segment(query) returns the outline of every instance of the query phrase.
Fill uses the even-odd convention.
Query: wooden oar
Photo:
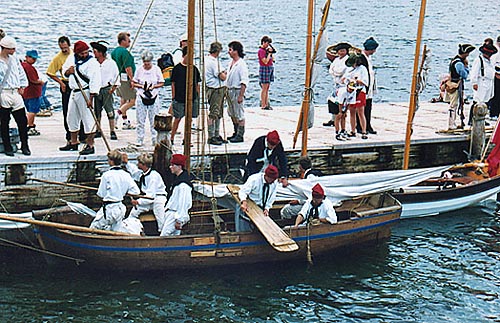
[[[29,178],[33,181],[45,183],[49,184],[66,186],[71,187],[79,188],[89,190],[98,191],[98,188],[82,185],[70,183],[53,181],[46,180],[34,178]],[[132,194],[128,193],[125,195],[132,197],[136,199],[142,198],[152,200],[154,200],[154,197],[149,197],[151,196]]]
[[[295,241],[290,238],[273,220],[270,216],[265,216],[261,208],[251,200],[247,200],[248,210],[246,213],[248,216],[259,230],[273,248],[281,252],[289,252],[298,250],[299,248]],[[241,202],[238,196],[239,187],[234,185],[228,185],[226,186],[236,201],[240,203]]]
[[[127,233],[111,231],[96,229],[80,226],[59,223],[53,222],[36,220],[32,219],[18,218],[13,216],[9,216],[0,214],[0,219],[16,222],[28,223],[34,225],[42,226],[51,227],[63,230],[68,230],[72,231],[99,234],[109,235],[116,236],[136,236]]]

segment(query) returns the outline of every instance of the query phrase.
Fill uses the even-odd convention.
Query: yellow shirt
[[[57,76],[58,71],[60,75],[60,79],[63,80],[67,81],[67,79],[62,72],[62,69],[63,65],[68,57],[68,56],[73,54],[72,50],[70,50],[69,54],[65,54],[60,51],[52,60],[47,69],[46,73],[50,76]]]

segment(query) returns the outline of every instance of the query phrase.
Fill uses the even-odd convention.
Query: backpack
[[[162,74],[165,82],[164,85],[166,86],[170,86],[171,84],[171,76],[174,65],[172,53],[165,53],[161,55],[161,57],[157,60],[158,65],[162,71]]]

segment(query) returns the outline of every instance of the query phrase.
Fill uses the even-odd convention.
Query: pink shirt
[[[272,66],[273,64],[273,58],[272,56],[267,64],[265,64],[263,63],[262,59],[267,57],[267,50],[261,47],[260,47],[258,51],[259,65],[262,66]]]

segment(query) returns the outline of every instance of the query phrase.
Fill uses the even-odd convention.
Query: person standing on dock
[[[134,205],[129,215],[131,217],[139,219],[139,215],[152,210],[158,225],[158,231],[161,232],[165,219],[165,207],[167,203],[167,196],[166,187],[161,176],[156,170],[152,169],[153,157],[151,154],[145,153],[140,154],[137,158],[137,166],[130,163],[128,163],[128,156],[124,152],[123,159],[127,170],[138,184],[141,194],[154,198],[154,200],[140,198],[131,200],[132,205]]]
[[[73,52],[75,53],[67,59],[62,68],[64,75],[69,78],[69,85],[72,90],[68,110],[68,126],[71,133],[71,143],[58,149],[65,151],[78,150],[78,145],[77,136],[81,122],[83,124],[86,137],[86,144],[83,149],[78,153],[81,155],[95,154],[94,141],[94,137],[96,129],[96,123],[94,119],[93,108],[94,97],[98,95],[101,87],[101,79],[100,66],[97,60],[89,54],[89,46],[82,40],[75,42]]]
[[[103,41],[89,43],[93,49],[94,55],[99,64],[101,76],[101,87],[98,94],[95,98],[95,104],[94,109],[97,121],[100,126],[101,117],[103,108],[106,113],[108,119],[110,132],[110,140],[118,140],[115,130],[115,114],[113,106],[114,100],[113,93],[120,84],[118,68],[114,60],[107,57],[107,42]],[[97,138],[102,135],[98,130],[95,137]]]
[[[21,150],[24,155],[32,155],[28,145],[27,122],[26,112],[22,96],[24,90],[28,85],[28,80],[21,64],[14,55],[17,44],[14,38],[9,36],[4,36],[0,41],[0,131],[4,149],[4,153],[8,156],[14,156],[13,148],[10,141],[9,124],[12,115],[17,123],[21,144]]]
[[[169,113],[174,115],[174,119],[171,134],[171,143],[174,144],[175,135],[182,119],[185,115],[186,99],[187,60],[187,55],[188,47],[184,47],[182,50],[183,56],[183,60],[173,68],[171,76],[172,101]],[[198,117],[199,111],[199,98],[201,77],[198,68],[193,65],[193,69],[192,114],[193,119]]]
[[[272,107],[270,106],[269,93],[270,86],[273,81],[274,83],[274,59],[273,55],[276,51],[271,44],[273,40],[267,36],[263,36],[261,40],[261,45],[258,51],[259,69],[259,84],[261,88],[260,103],[261,109],[266,110],[272,110]]]
[[[492,55],[498,52],[497,48],[492,44],[493,40],[489,39],[491,42],[485,43],[479,48],[480,54],[473,62],[470,72],[470,79],[474,93],[473,98],[473,103],[470,110],[469,117],[469,125],[472,125],[473,114],[473,110],[476,104],[483,103],[487,104],[490,108],[490,101],[494,95],[494,89],[495,69],[494,65],[490,59]],[[491,115],[491,108],[490,110],[490,117]]]
[[[115,119],[115,123],[117,123],[121,115],[123,122],[122,130],[135,129],[135,128],[128,119],[127,115],[127,111],[135,105],[136,99],[136,91],[133,86],[132,82],[136,68],[133,56],[128,49],[131,44],[130,34],[127,32],[120,32],[117,37],[117,39],[119,46],[114,49],[111,54],[112,59],[116,62],[120,73],[120,86],[117,91],[118,96],[121,98],[120,107],[116,112]]]
[[[337,55],[334,59],[330,65],[329,69],[329,73],[333,79],[333,84],[332,97],[336,97],[338,89],[344,85],[342,82],[342,78],[345,73],[347,69],[346,62],[348,58],[348,52],[352,45],[344,42],[342,43],[338,43],[334,48]],[[332,100],[328,100],[328,104],[329,112],[332,116],[331,120],[324,123],[323,122],[323,126],[336,126],[336,131],[340,131],[337,122],[341,121],[340,113],[338,104]],[[345,129],[345,117],[343,123]]]
[[[277,130],[272,130],[267,135],[258,137],[254,142],[246,158],[246,168],[244,178],[245,180],[254,174],[264,172],[268,165],[272,165],[279,168],[280,181],[285,188],[288,184],[288,161],[281,141]]]
[[[295,228],[298,228],[300,224],[304,222],[311,223],[312,220],[317,219],[322,223],[328,223],[333,224],[337,223],[337,217],[335,211],[331,202],[325,198],[325,193],[323,187],[319,183],[312,187],[312,197],[305,203],[300,211],[297,216],[295,223]]]
[[[170,170],[175,177],[168,195],[168,200],[165,213],[165,222],[161,230],[160,236],[180,235],[182,227],[191,219],[188,212],[192,205],[192,192],[193,186],[188,173],[185,169],[187,157],[181,154],[173,154],[170,163]]]
[[[368,80],[366,97],[366,101],[364,111],[366,122],[366,132],[369,134],[378,134],[373,128],[371,124],[371,120],[372,106],[373,96],[376,90],[376,84],[375,73],[371,57],[376,51],[379,45],[377,41],[373,37],[369,37],[363,44],[364,49],[361,57],[362,61],[362,65],[366,67],[368,71]],[[357,130],[358,132],[362,131],[361,124],[358,124]]]
[[[62,68],[68,57],[72,56],[73,53],[71,47],[70,39],[66,36],[61,36],[58,40],[58,45],[60,49],[59,53],[55,56],[53,58],[46,71],[46,75],[59,84],[61,96],[61,102],[63,114],[63,122],[66,132],[65,136],[67,145],[68,147],[70,143],[71,137],[67,121],[68,107],[71,94],[71,89],[69,86],[69,80],[63,73]],[[80,126],[79,136],[79,140],[84,142],[85,136],[83,126]]]
[[[249,77],[247,64],[243,59],[245,55],[243,45],[238,41],[233,41],[228,44],[229,49],[228,52],[232,60],[229,64],[227,71],[228,71],[226,80],[228,89],[228,113],[232,121],[234,129],[234,134],[227,139],[232,143],[239,143],[244,141],[245,125],[244,104],[245,94],[249,81]]]
[[[490,105],[490,117],[494,120],[498,119],[500,112],[500,36],[498,36],[496,40],[495,48],[499,51],[491,57],[491,61],[494,66],[495,70],[494,89],[494,96],[491,100]]]
[[[26,53],[25,60],[22,65],[27,77],[29,85],[24,91],[22,95],[27,112],[28,135],[40,135],[40,131],[36,130],[36,126],[34,122],[36,114],[40,112],[41,108],[42,87],[44,83],[39,76],[38,72],[34,66],[34,65],[39,57],[37,50],[28,50]]]
[[[215,145],[222,145],[223,143],[227,143],[220,135],[220,122],[223,116],[224,108],[224,99],[227,89],[225,85],[225,81],[228,73],[222,69],[219,59],[220,52],[223,50],[221,43],[217,42],[214,42],[210,45],[209,54],[205,59],[205,79],[207,99],[209,104],[208,127],[208,144]]]
[[[108,163],[111,168],[103,174],[98,188],[97,195],[103,199],[103,205],[99,210],[95,218],[91,223],[90,228],[116,231],[140,234],[140,232],[135,232],[123,224],[126,208],[122,201],[127,194],[140,194],[140,190],[130,174],[121,167],[122,163],[122,154],[117,150],[111,150],[107,155],[108,159]]]
[[[351,132],[349,137],[356,137],[356,129],[357,117],[359,120],[359,124],[361,128],[362,139],[368,139],[366,131],[366,121],[364,113],[364,110],[366,102],[366,94],[369,81],[369,74],[367,68],[362,63],[362,55],[355,54],[351,54],[346,62],[346,65],[351,68],[347,70],[343,78],[345,83],[349,84],[353,84],[356,89],[356,98],[355,103],[349,105]]]
[[[447,98],[445,101],[449,101],[449,111],[448,130],[453,130],[458,128],[456,124],[456,116],[458,111],[462,118],[460,128],[464,127],[463,120],[464,88],[464,82],[467,78],[469,74],[469,65],[467,59],[471,52],[475,50],[475,47],[469,44],[460,44],[459,46],[458,55],[453,58],[449,65],[450,77],[450,81],[456,85],[454,92],[447,88]]]

